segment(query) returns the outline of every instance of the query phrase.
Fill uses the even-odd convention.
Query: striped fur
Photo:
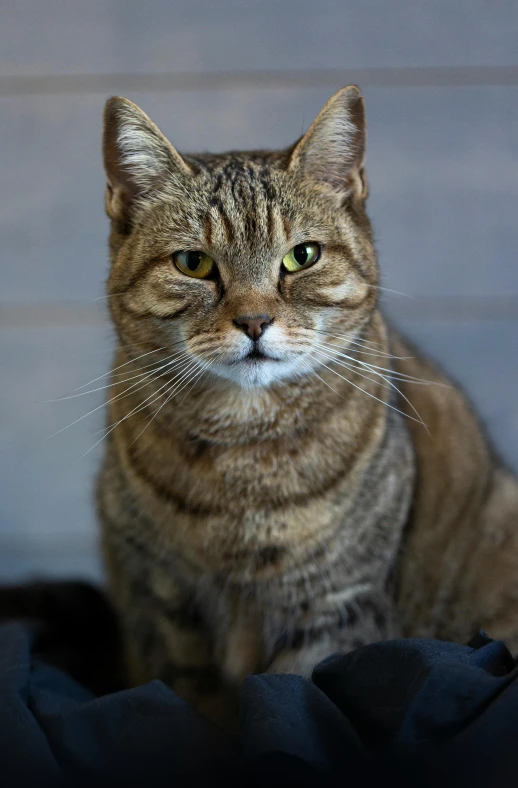
[[[408,376],[443,382],[442,374],[412,350],[387,324],[377,306],[378,267],[365,202],[363,102],[356,87],[336,93],[303,138],[288,150],[180,156],[141,110],[124,99],[111,99],[106,107],[104,147],[112,266],[108,283],[112,318],[119,340],[110,393],[107,450],[98,485],[98,506],[112,594],[123,624],[130,675],[134,683],[160,676],[214,719],[231,717],[235,692],[244,674],[258,671],[294,671],[308,676],[316,662],[331,653],[400,634],[443,637],[464,641],[480,626],[518,647],[518,609],[513,568],[517,565],[518,486],[494,457],[465,398],[456,387],[410,385]],[[218,275],[207,281],[187,277],[172,265],[171,254],[184,249],[201,249],[216,260]],[[279,262],[293,246],[309,240],[322,244],[322,257],[311,269],[283,275]],[[258,345],[268,360],[247,359],[251,342],[232,322],[240,315],[267,315],[275,318]],[[329,344],[351,359],[344,368],[329,349]],[[412,405],[428,425],[429,435],[418,421]],[[176,352],[175,368],[165,366]]]

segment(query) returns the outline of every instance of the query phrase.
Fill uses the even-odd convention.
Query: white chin
[[[244,388],[266,387],[286,379],[299,376],[304,371],[301,364],[294,361],[270,361],[266,360],[254,361],[244,360],[232,366],[215,364],[210,370],[220,376],[233,381]]]

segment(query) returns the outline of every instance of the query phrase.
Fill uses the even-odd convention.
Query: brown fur
[[[111,99],[106,106],[104,146],[112,267],[108,285],[111,313],[119,339],[110,394],[107,452],[99,482],[98,501],[111,588],[125,631],[129,667],[134,683],[159,676],[212,716],[220,716],[229,696],[221,687],[235,688],[246,673],[265,670],[310,673],[315,663],[331,653],[400,634],[466,640],[480,626],[518,648],[518,607],[514,574],[518,561],[518,486],[493,455],[462,393],[455,386],[412,385],[409,376],[444,384],[441,373],[418,355],[387,325],[377,306],[377,261],[365,207],[367,188],[363,165],[365,141],[363,102],[357,88],[345,88],[330,100],[303,139],[287,151],[180,156],[145,115],[127,99]],[[241,315],[265,315],[273,319],[259,346],[278,360],[245,360],[249,342],[233,321]],[[185,249],[200,249],[216,260],[217,272],[210,280],[191,279],[173,266],[171,255]],[[322,244],[322,257],[313,267],[283,275],[280,261],[294,245],[311,241]],[[174,352],[173,367],[162,368]]]

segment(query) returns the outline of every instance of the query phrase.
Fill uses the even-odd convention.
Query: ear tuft
[[[103,152],[104,164],[108,181],[107,200],[108,214],[114,218],[124,218],[120,215],[128,211],[135,199],[148,197],[168,180],[180,180],[191,174],[190,168],[147,115],[136,105],[124,98],[114,97],[106,102],[104,113]]]
[[[293,151],[289,165],[290,169],[299,170],[303,176],[312,180],[318,185],[326,187],[342,194],[354,194],[363,199],[367,196],[363,172],[366,138],[366,128],[364,104],[359,88],[355,86],[349,86],[340,90],[331,97]]]

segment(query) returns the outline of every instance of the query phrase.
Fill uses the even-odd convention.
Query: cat
[[[160,678],[214,720],[225,717],[245,675],[258,672],[294,672],[308,677],[318,661],[370,642],[399,636],[430,637],[465,642],[480,628],[518,650],[518,483],[496,457],[463,393],[389,325],[378,307],[378,264],[366,207],[368,188],[364,165],[366,133],[364,102],[357,86],[339,90],[326,104],[305,135],[286,150],[180,155],[136,104],[115,96],[105,107],[103,151],[107,180],[105,206],[111,221],[108,299],[118,342],[111,380],[106,454],[99,477],[97,500],[111,596],[120,616],[131,683]]]

